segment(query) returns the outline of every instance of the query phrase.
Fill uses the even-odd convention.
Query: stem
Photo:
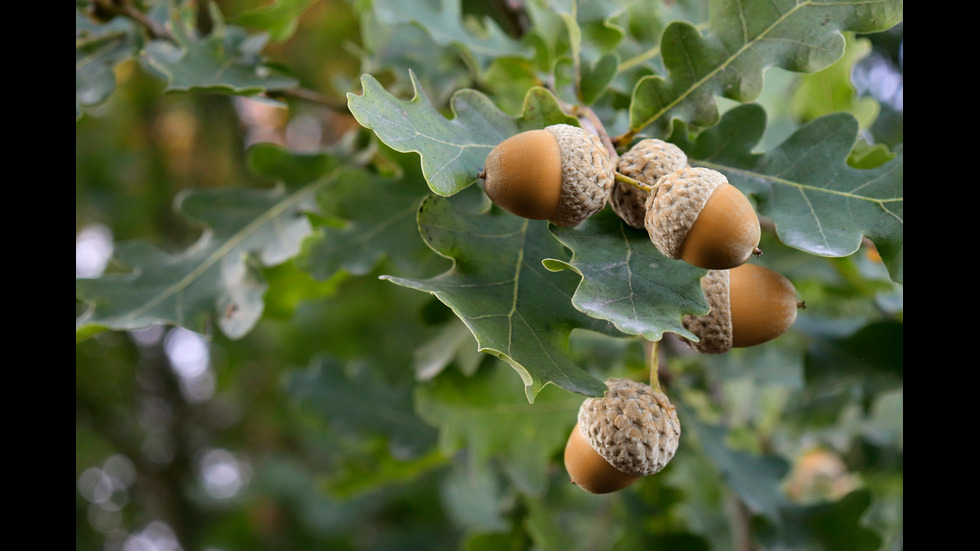
[[[733,546],[736,551],[755,551],[756,549],[752,539],[751,516],[745,504],[734,494],[732,490],[728,489],[725,493],[725,507],[732,534],[732,542]]]
[[[101,4],[109,9],[113,13],[127,17],[140,24],[148,33],[152,39],[161,38],[173,42],[174,40],[169,30],[165,26],[158,23],[134,6],[131,1],[126,0],[119,2],[102,2]]]
[[[625,145],[631,143],[635,136],[639,133],[640,129],[631,129],[620,135],[619,136],[611,137],[611,141],[614,145],[618,146]]]
[[[266,95],[271,98],[284,98],[289,97],[306,101],[317,104],[337,112],[349,112],[347,105],[338,101],[333,98],[303,87],[295,87],[297,88],[278,90],[267,90]]]
[[[642,182],[620,173],[617,170],[614,174],[615,180],[618,182],[626,183],[627,184],[649,193],[653,193],[655,187]]]
[[[650,385],[656,392],[661,392],[659,377],[659,355],[660,341],[652,341],[650,344],[649,367],[650,371]]]

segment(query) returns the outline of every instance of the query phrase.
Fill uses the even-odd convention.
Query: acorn
[[[645,384],[622,378],[612,378],[606,381],[607,389],[603,398],[589,398],[579,408],[577,422],[568,439],[564,453],[564,464],[572,482],[590,493],[601,494],[613,492],[628,486],[641,478],[661,471],[673,457],[677,449],[681,430],[675,409],[665,394]]]
[[[487,157],[481,178],[485,180],[485,190],[489,198],[500,207],[512,213],[525,218],[550,221],[564,227],[575,227],[605,206],[614,180],[614,168],[608,151],[597,137],[581,128],[565,124],[557,124],[540,129],[527,131],[511,136],[496,146]]]
[[[618,159],[616,169],[619,173],[646,184],[652,186],[662,177],[674,171],[688,166],[686,154],[679,147],[659,139],[644,139],[636,144]],[[651,192],[618,180],[612,188],[609,201],[612,208],[625,223],[637,229],[645,229],[646,204]]]
[[[645,226],[653,242],[664,255],[673,259],[681,259],[693,265],[708,269],[730,269],[745,263],[753,254],[760,254],[758,247],[761,236],[759,220],[750,202],[740,191],[729,183],[724,175],[714,170],[700,167],[685,167],[663,176],[657,183],[646,204]]]
[[[683,326],[699,338],[698,342],[688,341],[692,347],[703,353],[718,354],[726,352],[732,348],[750,347],[767,342],[781,335],[792,326],[803,303],[798,301],[795,287],[787,278],[767,268],[753,264],[746,264],[729,270],[711,270],[700,281],[710,308],[709,313],[703,316],[685,315],[682,319]]]

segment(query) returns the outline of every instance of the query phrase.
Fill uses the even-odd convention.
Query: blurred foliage
[[[811,44],[833,43],[835,55],[810,58],[804,74],[775,47],[738,60],[752,80],[735,94],[726,77],[698,79],[718,61],[719,47],[733,44],[722,2],[379,0],[76,0],[76,549],[353,550],[469,549],[899,550],[903,548],[903,286],[901,282],[901,226],[884,236],[880,223],[849,235],[848,247],[826,256],[765,226],[760,263],[789,277],[807,304],[792,329],[774,342],[717,356],[698,356],[679,339],[678,316],[703,306],[666,302],[666,318],[628,331],[628,311],[603,305],[605,293],[622,294],[621,283],[601,268],[644,240],[620,238],[607,212],[574,232],[531,223],[520,256],[527,274],[540,278],[519,308],[557,368],[545,367],[526,341],[509,351],[487,341],[500,327],[484,329],[474,307],[495,306],[492,293],[444,294],[469,276],[484,289],[507,259],[476,240],[521,223],[489,206],[475,181],[483,155],[501,136],[591,109],[610,132],[670,132],[693,158],[751,174],[738,183],[766,208],[762,180],[789,159],[811,162],[809,174],[879,174],[902,164],[902,47],[901,2],[888,2],[887,29],[869,29],[855,2],[835,2],[828,29],[807,36]],[[593,496],[568,483],[561,453],[582,395],[607,376],[648,377],[644,336],[662,337],[660,380],[681,414],[682,444],[667,469],[613,495]],[[637,90],[663,87],[691,99],[649,127],[653,102],[632,99]],[[837,120],[806,155],[796,137]],[[700,271],[680,270],[655,286],[684,288]],[[707,63],[689,72],[678,69],[676,55],[686,51]],[[163,296],[177,297],[165,313],[143,308]],[[117,323],[103,313],[120,304],[133,323]],[[416,130],[396,125],[388,115],[401,111]],[[405,147],[412,135],[442,139]],[[786,31],[809,31],[801,18]],[[901,173],[888,184],[901,196]]]

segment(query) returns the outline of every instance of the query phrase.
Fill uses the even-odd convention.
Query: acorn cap
[[[557,137],[561,159],[562,183],[556,212],[547,220],[564,227],[575,227],[605,206],[614,181],[614,169],[608,151],[597,136],[588,132],[581,128],[564,124],[557,124],[544,128]]]
[[[648,385],[623,378],[613,378],[606,381],[608,389],[603,398],[591,398],[584,401],[579,410],[578,423],[582,434],[591,446],[611,465],[627,475],[639,477],[657,473],[665,467],[677,450],[681,428],[675,409],[665,394],[655,390]]]
[[[665,175],[658,181],[656,191],[648,198],[646,206],[645,226],[653,242],[662,253],[672,259],[678,259],[686,236],[696,221],[704,206],[717,187],[728,183],[726,177],[718,171],[700,167],[686,167]]]
[[[767,342],[780,336],[795,322],[801,304],[797,300],[795,286],[786,278],[773,270],[754,264],[749,263],[727,270],[711,270],[700,281],[711,311],[703,316],[686,315],[682,319],[683,326],[699,337],[700,342],[688,341],[692,347],[703,353],[720,354],[734,348],[750,347]]]
[[[631,178],[652,186],[663,176],[687,166],[687,156],[679,147],[659,139],[644,139],[636,144],[617,160],[617,171]],[[646,202],[651,193],[624,182],[615,182],[610,194],[610,205],[623,221],[634,228],[643,229],[647,210]]]
[[[733,347],[733,327],[730,300],[730,274],[728,270],[710,270],[701,280],[701,285],[711,310],[705,315],[701,316],[685,315],[682,319],[682,325],[692,333],[700,338],[697,342],[685,339],[692,347],[702,353],[719,354],[726,352]]]

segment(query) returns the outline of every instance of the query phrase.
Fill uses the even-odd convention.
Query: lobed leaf
[[[577,278],[572,273],[550,273],[539,261],[544,258],[562,259],[567,255],[547,230],[547,222],[526,220],[512,215],[473,214],[458,209],[446,198],[430,197],[422,203],[418,217],[419,228],[427,244],[438,253],[454,261],[453,267],[439,276],[424,280],[384,277],[397,284],[432,293],[454,311],[476,337],[480,349],[504,359],[520,373],[526,387],[527,398],[530,402],[546,384],[553,383],[567,390],[591,396],[603,395],[606,385],[574,363],[569,354],[568,343],[571,331],[576,328],[609,331],[608,326],[577,311],[570,304]]]
[[[734,449],[726,445],[728,434],[724,427],[700,421],[694,412],[677,403],[682,424],[688,436],[695,438],[701,450],[715,466],[726,483],[757,518],[754,523],[763,542],[770,548],[828,551],[843,549],[870,551],[878,548],[882,541],[875,533],[860,524],[859,520],[870,504],[869,494],[865,491],[852,492],[837,501],[806,506],[791,501],[781,487],[791,465],[776,454],[756,454]]]
[[[418,206],[424,195],[411,180],[412,176],[386,177],[349,165],[336,172],[331,182],[318,190],[316,200],[321,221],[316,232],[304,245],[304,253],[298,261],[302,268],[318,280],[327,280],[342,270],[355,275],[363,275],[374,269],[382,259],[388,258],[404,273],[417,273],[430,257],[431,252],[418,236],[415,218]],[[253,171],[285,182],[299,185],[315,180],[330,170],[336,161],[330,154],[296,154],[282,147],[269,144],[259,144],[249,149],[249,161]]]
[[[805,122],[822,116],[838,112],[852,113],[859,122],[862,129],[866,129],[874,122],[880,110],[877,100],[868,96],[860,96],[851,79],[851,75],[855,65],[871,52],[871,40],[856,38],[849,32],[846,36],[846,48],[842,58],[829,66],[813,74],[803,76],[789,103],[794,113],[798,113]]]
[[[383,258],[388,258],[403,273],[415,274],[420,271],[431,252],[419,237],[416,224],[416,214],[424,194],[403,180],[385,178],[359,170],[351,170],[340,173],[335,184],[323,190],[317,197],[322,212],[340,222],[340,226],[325,225],[307,245],[302,264],[316,279],[327,279],[342,269],[354,275],[363,275],[373,270]]]
[[[362,14],[360,33],[363,48],[357,50],[364,73],[389,75],[388,88],[393,94],[413,93],[414,81],[406,68],[410,68],[437,104],[444,105],[457,90],[472,86],[472,75],[470,70],[455,50],[438,45],[425,30],[413,23],[386,24],[372,12]],[[526,88],[520,91],[522,99]]]
[[[703,35],[692,23],[677,21],[667,27],[661,39],[661,51],[668,76],[651,75],[640,79],[633,88],[629,127],[634,132],[657,122],[664,131],[669,124],[668,116],[680,118],[696,126],[711,126],[717,122],[718,114],[715,97],[719,95],[739,101],[753,101],[761,93],[765,68],[773,66],[800,72],[815,72],[833,63],[843,55],[845,43],[842,31],[873,32],[887,29],[901,21],[903,14],[903,0],[747,0],[740,2],[713,0],[711,6],[711,34]]]
[[[465,448],[472,463],[485,468],[491,459],[500,458],[508,475],[521,491],[540,496],[547,488],[550,458],[564,444],[581,402],[582,398],[554,389],[543,392],[535,403],[531,404],[521,396],[507,390],[513,383],[513,374],[496,361],[493,368],[480,370],[474,377],[465,377],[454,371],[447,371],[427,384],[420,386],[414,395],[419,416],[439,427],[441,447],[449,455]]]
[[[141,58],[147,66],[167,80],[167,91],[202,91],[242,95],[255,95],[268,90],[282,90],[297,87],[296,79],[279,74],[258,55],[268,40],[267,34],[247,35],[242,28],[225,25],[217,10],[212,10],[214,25],[211,34],[203,38],[194,37],[185,29],[178,13],[172,13],[170,26],[173,42],[160,39],[151,41],[141,53]]]
[[[460,49],[463,55],[473,60],[474,64],[483,69],[493,60],[504,57],[523,56],[527,54],[527,48],[520,42],[509,37],[489,18],[482,21],[484,30],[475,32],[467,27],[463,19],[461,0],[374,0],[371,6],[379,18],[388,25],[412,22],[425,29],[436,43],[445,46],[451,45]]]
[[[669,259],[656,249],[646,232],[626,226],[610,209],[604,209],[574,230],[555,226],[552,230],[558,240],[574,253],[570,262],[553,259],[546,260],[546,266],[552,269],[571,269],[583,278],[572,299],[573,306],[592,317],[610,321],[623,333],[643,336],[648,340],[659,341],[666,330],[697,341],[697,338],[680,324],[684,314],[702,315],[708,312],[708,306],[699,282],[706,271],[683,262]]]
[[[676,132],[671,140],[686,151],[691,164],[712,168],[724,173],[732,184],[756,199],[758,213],[773,220],[778,237],[785,244],[812,254],[833,257],[847,256],[858,250],[865,235],[873,241],[894,281],[903,282],[903,153],[899,152],[894,158],[873,168],[857,169],[847,164],[848,156],[857,139],[858,123],[851,114],[841,113],[824,116],[803,126],[776,148],[766,153],[754,153],[753,148],[761,139],[765,126],[765,113],[759,106],[745,105],[729,111],[718,125],[703,132],[693,144],[686,142],[682,132]]]
[[[895,321],[883,321],[869,324],[852,334],[841,337],[813,339],[807,355],[806,373],[807,383],[822,392],[835,388],[847,388],[853,391],[859,389],[866,395],[892,390],[903,386],[904,353],[903,349],[904,328],[902,323]]]
[[[362,95],[348,94],[348,104],[351,112],[361,125],[374,131],[381,141],[398,152],[415,152],[420,155],[423,174],[431,190],[441,196],[453,195],[474,182],[482,170],[486,157],[495,146],[505,139],[521,131],[561,123],[577,125],[577,120],[565,114],[555,97],[544,88],[533,88],[527,92],[522,116],[513,119],[498,108],[483,94],[475,90],[463,89],[454,94],[450,103],[455,118],[448,119],[436,110],[425,96],[415,75],[411,73],[415,94],[412,100],[402,100],[388,93],[372,75],[362,76]]]
[[[206,332],[208,320],[215,319],[225,334],[233,338],[240,338],[250,331],[261,315],[263,307],[262,298],[267,288],[260,267],[277,265],[298,254],[301,242],[313,231],[305,213],[315,209],[313,199],[316,191],[334,178],[329,173],[303,187],[293,188],[278,186],[272,189],[222,189],[189,192],[179,197],[178,207],[185,215],[204,224],[206,229],[198,241],[180,254],[170,254],[149,243],[137,241],[120,244],[115,251],[115,260],[130,270],[91,279],[76,279],[76,295],[88,304],[88,310],[76,320],[76,333],[102,327],[117,330],[141,329],[156,323],[175,324],[200,332]]]
[[[98,105],[106,101],[115,90],[116,84],[114,67],[121,62],[136,57],[139,45],[139,37],[131,23],[118,18],[103,24],[94,23],[76,7],[76,120],[82,116],[83,108]]]
[[[289,39],[295,32],[299,18],[305,10],[315,3],[315,0],[275,0],[270,4],[250,9],[239,14],[234,18],[234,22],[239,25],[251,28],[262,29],[269,33],[270,38],[275,41],[283,41]]]
[[[415,414],[411,389],[407,386],[394,386],[387,383],[367,365],[345,365],[338,360],[328,357],[316,357],[305,371],[290,375],[285,390],[299,405],[325,421],[332,431],[352,439],[384,438],[393,454],[405,459],[419,457],[436,443],[436,431]]]

